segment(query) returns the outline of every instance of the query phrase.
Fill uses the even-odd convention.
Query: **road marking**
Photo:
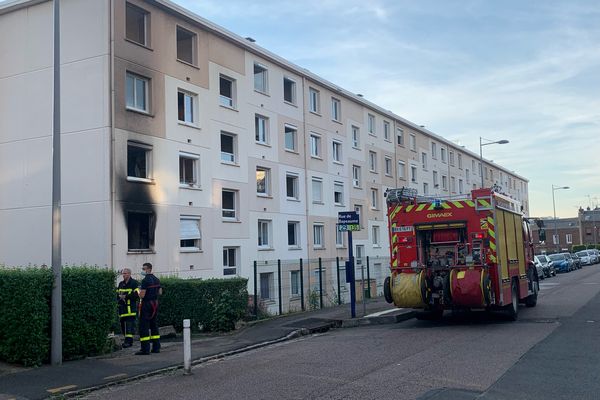
[[[127,377],[129,375],[126,373],[120,373],[122,374],[111,375],[113,376],[109,376],[102,378],[105,380],[109,380],[123,378]]]
[[[591,285],[597,285],[600,283],[594,282],[585,282],[582,284]]]
[[[550,283],[540,282],[539,285],[542,286],[556,286],[561,284],[559,283]]]
[[[364,318],[381,316],[382,315],[393,312],[399,310],[403,309],[401,308],[393,308],[395,309],[386,310],[367,315]]]
[[[54,394],[72,389],[76,388],[78,386],[76,385],[66,385],[68,386],[58,387],[60,388],[47,389],[47,392]]]

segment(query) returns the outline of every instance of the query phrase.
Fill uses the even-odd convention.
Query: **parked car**
[[[591,254],[587,252],[589,251],[583,250],[582,250],[575,253],[579,258],[581,262],[581,265],[590,265],[592,264],[591,259]]]
[[[552,261],[554,265],[554,266],[558,272],[564,273],[565,272],[570,272],[572,268],[572,260],[567,259],[563,252],[560,254],[552,254],[548,256],[551,262]]]
[[[548,256],[541,254],[543,255],[538,255],[534,256],[535,262],[537,263],[539,262],[543,267],[544,273],[546,277],[548,277],[555,276],[557,272],[554,266],[554,263],[550,260]]]
[[[578,255],[574,253],[571,253],[569,254],[573,261],[574,265],[574,269],[581,269],[582,267],[581,261]]]
[[[564,255],[566,259],[569,264],[569,268],[571,271],[577,269],[576,266],[575,261],[571,255],[570,253],[566,252],[564,253],[559,253]]]
[[[600,261],[600,252],[596,249],[587,249],[589,250],[585,250],[591,255],[591,260],[590,260],[592,264],[599,263]]]
[[[539,280],[541,280],[545,279],[546,275],[545,270],[544,272],[544,267],[541,262],[536,258],[538,257],[534,257],[534,261],[537,273]]]

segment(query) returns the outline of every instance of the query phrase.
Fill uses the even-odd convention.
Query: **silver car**
[[[591,255],[586,250],[582,250],[575,253],[580,259],[582,265],[590,265],[592,264],[591,259]]]

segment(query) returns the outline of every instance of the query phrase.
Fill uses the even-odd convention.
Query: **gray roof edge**
[[[8,0],[4,1],[0,1],[0,15],[8,13],[19,9],[24,8],[35,5],[41,3],[46,2],[52,0]]]

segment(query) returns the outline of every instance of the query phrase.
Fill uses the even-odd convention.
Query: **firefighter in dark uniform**
[[[135,355],[147,355],[151,353],[160,353],[160,337],[157,323],[158,305],[158,296],[162,294],[162,289],[160,285],[160,280],[152,274],[152,265],[149,263],[144,263],[142,269],[142,275],[144,277],[141,283],[139,296],[141,300],[140,306],[139,325],[139,332],[141,348]],[[152,343],[152,349],[149,347]]]
[[[124,336],[123,348],[132,347],[138,306],[139,292],[139,285],[137,281],[131,277],[131,270],[125,267],[122,271],[123,280],[118,285],[117,292],[118,312],[120,321],[121,331]]]

